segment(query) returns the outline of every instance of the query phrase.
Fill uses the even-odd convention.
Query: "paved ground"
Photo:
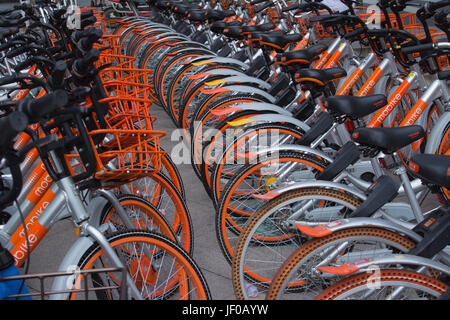
[[[215,212],[212,203],[194,173],[190,164],[178,165],[178,167],[183,179],[186,191],[187,203],[189,209],[193,220],[195,241],[194,258],[204,273],[211,290],[214,299],[227,300],[234,298],[231,282],[230,266],[223,257],[217,242],[215,232]],[[55,271],[64,254],[70,247],[75,238],[71,221],[69,220],[64,220],[57,223],[45,238],[39,247],[35,250],[31,256],[31,266],[30,273],[39,272],[50,272]],[[168,132],[168,135],[163,139],[162,144],[166,150],[170,150],[174,143],[170,141],[170,134],[175,128],[168,116],[161,108],[153,105],[152,112],[157,116],[156,129]],[[12,3],[1,3],[0,9],[9,7]],[[90,2],[84,0],[78,2],[82,5]],[[374,2],[370,0],[366,2]]]

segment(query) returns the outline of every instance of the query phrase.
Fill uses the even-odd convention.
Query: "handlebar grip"
[[[250,1],[250,5],[254,5],[269,1],[270,0],[252,0],[254,1]]]
[[[14,138],[21,132],[26,129],[27,125],[29,124],[28,119],[25,113],[19,111],[15,111],[0,119],[0,132],[2,133],[0,136],[0,148],[2,156],[14,143]]]
[[[86,19],[81,20],[81,21],[80,25],[82,29],[86,28],[87,26],[95,24],[97,22],[97,18],[94,16],[92,16]]]
[[[443,25],[447,25],[449,24],[449,20],[447,17],[450,13],[450,4],[449,2],[449,6],[446,8],[437,12],[434,16],[434,21],[435,19],[436,24]],[[441,29],[444,28],[446,27],[437,26],[441,28]]]
[[[103,35],[102,31],[98,29],[95,29],[96,31],[87,36],[82,38],[78,41],[77,45],[80,50],[84,52],[87,52],[92,49],[93,44],[97,42]]]
[[[55,10],[52,15],[53,19],[58,20],[59,20],[67,13],[67,9],[65,8],[60,8],[62,9]]]
[[[365,31],[365,29],[363,28],[357,28],[357,29],[346,34],[344,36],[345,39],[351,39],[360,35],[364,33]]]
[[[34,123],[39,121],[43,119],[54,111],[58,109],[67,105],[69,101],[69,97],[65,90],[56,90],[40,98],[36,99],[27,99],[19,104],[18,110],[23,112],[30,118],[30,123]]]
[[[76,75],[80,77],[84,77],[87,73],[92,64],[99,59],[100,53],[101,52],[97,49],[92,49],[87,53],[85,57],[81,59],[77,59],[73,64],[73,70]]]
[[[427,43],[429,44],[424,44],[406,47],[400,49],[403,54],[408,54],[413,53],[426,51],[433,50],[434,48],[434,44],[432,43]]]
[[[286,12],[298,9],[299,8],[299,4],[295,4],[284,8],[282,8],[282,12]]]
[[[52,83],[55,88],[60,88],[63,84],[67,67],[67,63],[62,60],[60,60],[56,62],[52,71],[52,76],[51,74],[52,79]]]
[[[443,1],[433,2],[428,2],[428,9],[433,12],[439,9],[450,5],[450,2],[447,0],[441,0]]]
[[[89,27],[91,28],[86,28],[88,29],[74,31],[71,35],[72,39],[74,42],[78,42],[80,39],[97,33],[97,30],[101,32],[102,31],[94,27]]]
[[[94,16],[94,14],[93,10],[87,10],[89,11],[83,12],[80,14],[80,19],[83,20]]]
[[[256,14],[257,13],[258,13],[274,5],[274,3],[272,2],[268,2],[264,4],[254,10]]]

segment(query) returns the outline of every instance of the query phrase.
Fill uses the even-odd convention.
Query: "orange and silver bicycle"
[[[21,162],[35,146],[38,156],[35,160],[34,182],[40,182],[33,191],[36,204],[31,211],[23,213],[20,203],[1,230],[2,245],[12,253],[18,266],[29,260],[29,254],[38,244],[60,216],[61,209],[67,209],[80,231],[81,236],[66,256],[60,267],[61,272],[76,264],[81,270],[109,266],[126,267],[128,273],[126,280],[129,292],[134,299],[177,297],[183,299],[198,298],[202,299],[209,298],[208,287],[191,257],[178,245],[182,239],[178,239],[172,226],[150,203],[145,206],[135,197],[122,201],[103,188],[116,188],[156,174],[161,168],[162,152],[159,148],[159,138],[165,133],[151,129],[151,124],[154,119],[148,115],[148,96],[144,93],[145,84],[139,86],[131,81],[143,76],[137,72],[123,67],[104,69],[100,76],[91,72],[96,69],[94,63],[100,56],[98,49],[88,49],[84,56],[71,61],[71,78],[66,77],[69,70],[65,61],[49,65],[50,80],[27,76],[26,87],[43,86],[47,94],[37,100],[5,101],[2,105],[6,113],[1,122],[6,133],[4,146],[6,158],[1,165],[11,173],[10,186],[4,185],[4,194],[8,196],[3,203],[4,207],[9,207],[21,191],[22,179]],[[107,221],[99,226],[94,219],[100,215],[83,203],[80,190],[94,190],[112,202],[110,222],[114,220],[113,213],[124,218],[115,226]],[[55,281],[54,286],[60,294],[52,298],[76,298],[76,292],[64,290],[75,288],[80,284],[81,276],[73,282],[66,277]],[[23,131],[32,138],[28,144],[21,142],[22,150],[18,153],[12,149],[15,136]],[[147,210],[141,220],[131,221],[124,209]],[[105,277],[94,281],[117,283],[121,277],[111,271]],[[105,289],[97,293],[96,298],[114,298],[114,290]],[[17,76],[7,80],[11,83],[15,81],[23,84],[23,78]],[[80,37],[77,46],[90,41],[84,37]],[[148,227],[138,232],[140,222]],[[33,129],[25,126],[34,123],[40,123]],[[120,231],[116,227],[121,224],[127,227]],[[177,224],[183,226],[182,217]]]

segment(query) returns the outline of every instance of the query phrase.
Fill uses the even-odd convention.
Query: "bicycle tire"
[[[248,234],[248,224],[258,218],[253,218],[257,213],[256,217],[264,216],[260,210],[269,210],[272,204],[277,203],[286,199],[300,195],[300,190],[295,190],[287,193],[273,199],[275,200],[259,199],[255,200],[256,204],[248,201],[243,208],[236,205],[230,205],[234,191],[243,179],[249,174],[263,167],[266,164],[263,162],[257,165],[243,167],[240,172],[233,177],[224,189],[216,215],[216,232],[220,246],[228,262],[231,263],[234,253],[235,243],[244,231]],[[318,159],[308,155],[287,151],[289,152],[280,152],[275,160],[280,161],[298,161],[298,163],[309,163],[322,169],[326,166],[320,167]],[[271,237],[267,240],[271,243],[275,243],[280,240],[278,237],[273,241]],[[240,196],[236,202],[239,204],[242,197]],[[265,193],[271,189],[260,192]],[[284,234],[281,239],[284,242]],[[265,163],[271,164],[270,160]]]
[[[178,298],[183,299],[199,299],[210,300],[211,296],[208,285],[200,269],[192,258],[180,247],[174,242],[158,234],[153,233],[140,230],[129,230],[129,231],[117,233],[109,236],[108,240],[110,244],[115,250],[117,254],[125,255],[129,259],[120,259],[127,262],[127,271],[131,272],[134,281],[137,279],[137,286],[141,291],[146,299],[162,299],[170,297],[174,298],[176,293],[173,292],[173,282],[177,283]],[[136,266],[136,259],[141,259],[145,256],[140,252],[135,251],[133,247],[135,243],[142,245],[153,246],[152,252],[157,252],[157,260],[166,259],[166,261],[157,261],[161,263],[167,263],[168,256],[174,260],[170,263],[172,266],[182,267],[177,276],[170,270],[165,270],[165,272],[170,271],[168,275],[161,274],[162,270],[151,270],[153,278],[148,279],[149,275],[143,274],[146,270],[144,264],[150,263],[151,268],[155,268],[157,262],[150,260],[139,261],[140,267]],[[94,263],[103,268],[110,266],[107,259],[103,254],[103,249],[95,242],[86,252],[82,257],[77,264],[81,271],[95,268]],[[116,285],[120,283],[118,274],[109,273],[107,281]],[[111,291],[104,292],[99,294],[97,290],[97,298],[112,298],[118,294]],[[82,281],[82,276],[79,276],[74,285],[75,289]],[[167,293],[163,291],[164,287],[170,283],[171,290]],[[69,299],[76,299],[76,293],[72,293]],[[159,290],[151,292],[151,286]],[[157,288],[159,283],[162,287],[162,289]],[[103,286],[103,283],[97,285]],[[157,273],[157,280],[155,273]],[[181,284],[178,282],[182,280]]]
[[[269,201],[251,216],[241,232],[237,240],[232,257],[232,274],[234,287],[238,298],[242,298],[243,292],[239,290],[238,284],[242,279],[258,285],[262,290],[267,290],[276,273],[289,256],[308,241],[309,237],[305,235],[295,228],[285,225],[286,219],[292,214],[290,210],[297,204],[306,204],[305,215],[302,220],[326,223],[346,216],[361,204],[362,200],[339,190],[314,187],[295,189],[282,194]],[[336,218],[316,216],[321,213],[321,208],[331,208]],[[308,201],[315,199],[313,208],[308,206]],[[264,258],[259,262],[252,257],[260,257],[264,254]],[[304,206],[295,210],[304,210]],[[261,263],[266,267],[261,269]],[[325,207],[330,204],[334,206]]]
[[[140,230],[147,230],[155,233],[159,233],[167,237],[174,242],[178,241],[170,225],[161,213],[150,203],[141,197],[133,195],[122,195],[117,199],[126,212],[132,220],[133,224],[133,229]],[[100,217],[100,224],[108,223],[113,224],[114,232],[127,230],[123,222],[110,202],[107,202],[103,208]]]
[[[193,118],[199,125],[190,127],[191,145],[191,159],[193,159],[192,164],[194,171],[199,178],[201,178],[201,165],[203,161],[203,149],[207,144],[207,137],[203,136],[203,132],[210,130],[216,130],[223,121],[222,117],[213,115],[210,111],[232,106],[233,104],[257,102],[261,102],[260,98],[243,96],[238,95],[230,97],[224,101],[220,101],[209,108],[200,115],[199,116],[200,110],[197,110]],[[257,114],[253,112],[243,112],[245,113],[240,113],[236,120],[250,117]],[[209,122],[213,122],[213,125],[205,125]],[[230,117],[229,120],[234,119]]]
[[[253,135],[264,135],[265,133],[273,131],[277,134],[281,134],[289,136],[289,141],[283,141],[283,143],[294,143],[295,140],[301,138],[305,132],[294,125],[277,123],[261,123],[246,129],[244,133],[237,137],[227,149],[221,159],[220,164],[216,163],[212,170],[213,174],[211,179],[212,193],[215,201],[219,200],[224,184],[231,179],[232,175],[230,176],[229,170],[227,170],[227,174],[223,175],[222,174],[224,166],[222,165],[225,163],[229,164],[230,162],[227,156],[230,154],[230,150],[238,150],[243,147],[247,150],[246,146],[241,146],[242,141]],[[279,142],[267,141],[266,146],[267,147],[274,145],[279,145]],[[227,178],[222,184],[221,181],[226,178]]]
[[[182,247],[190,254],[192,254],[194,245],[193,238],[193,229],[191,216],[185,201],[171,181],[161,173],[137,180],[124,186],[126,194],[133,194],[143,198],[153,205],[166,219],[177,236],[179,242],[182,243]]]
[[[338,300],[350,297],[351,295],[371,288],[369,284],[373,286],[374,282],[382,288],[383,287],[397,286],[411,289],[410,293],[418,298],[418,292],[422,291],[425,295],[419,299],[428,299],[437,298],[442,294],[448,290],[448,285],[438,280],[416,272],[406,270],[390,269],[381,269],[378,276],[375,279],[373,274],[369,272],[363,273],[348,277],[336,283],[325,290],[314,299],[317,300]],[[392,292],[393,288],[388,290]]]
[[[350,243],[339,252],[345,252],[345,248],[351,248],[354,255],[354,246],[371,241],[382,244],[386,248],[388,245],[397,251],[394,253],[406,253],[416,245],[416,242],[406,237],[394,232],[384,229],[369,227],[361,227],[342,230],[323,237],[310,240],[297,250],[285,261],[272,280],[266,296],[266,300],[299,299],[304,298],[305,294],[311,295],[308,291],[315,285],[310,282],[304,280],[314,279],[314,275],[307,274],[302,280],[306,283],[299,286],[306,289],[300,291],[300,292],[294,292],[288,288],[294,286],[290,284],[300,281],[297,277],[300,269],[308,273],[307,269],[314,268],[313,264],[320,263],[320,253],[326,252],[329,248],[336,247],[346,242]],[[323,291],[322,287],[325,283],[328,287],[334,281],[343,277],[337,276],[335,277],[329,277],[319,285],[318,291],[313,297]],[[241,297],[243,293],[237,286],[235,291]],[[309,267],[308,263],[309,261],[313,261]],[[317,279],[319,283],[322,279]],[[366,251],[370,248],[364,248]],[[358,257],[354,256],[356,261]],[[296,296],[296,293],[300,295]]]

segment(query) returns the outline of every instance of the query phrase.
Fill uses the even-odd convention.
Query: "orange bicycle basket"
[[[161,156],[165,153],[160,148],[160,138],[164,136],[166,132],[150,130],[129,130],[107,129],[102,129],[89,132],[91,143],[94,150],[96,161],[96,172],[93,178],[107,182],[113,182],[110,187],[117,187],[117,183],[128,183],[135,180],[149,176],[161,170]],[[84,170],[84,166],[77,154],[66,154],[65,159],[72,176],[78,174]],[[94,143],[94,137],[98,135],[104,137],[102,141],[96,145]]]
[[[99,39],[99,43],[94,44],[94,48],[101,49],[102,55],[119,55],[120,51],[120,50],[122,46],[120,41],[121,35],[115,34],[104,34],[100,40]]]
[[[150,107],[153,103],[153,100],[149,99],[151,86],[148,84],[149,70],[117,68],[107,68],[101,72],[101,78],[109,80],[103,82],[108,98],[100,100],[101,104],[105,102],[109,103],[109,113],[106,120],[110,128],[119,129],[127,129],[131,130],[136,129],[150,130],[155,119],[149,113]]]
[[[151,86],[149,83],[150,70],[143,69],[123,68],[113,67],[102,70],[99,75],[105,88],[108,97],[117,96],[117,95],[134,97],[137,98],[148,98]]]
[[[109,114],[104,118],[109,127],[113,129],[144,130],[151,130],[153,125],[152,124],[157,119],[149,114],[150,103],[145,99],[133,98],[120,96],[116,97],[103,99],[102,102],[108,102],[110,107]]]
[[[105,52],[106,53],[101,53],[99,59],[96,63],[96,67],[98,68],[103,65],[110,64],[114,67],[119,68],[126,68],[130,69],[134,68],[135,61],[135,57],[130,57],[119,54],[113,54]]]

